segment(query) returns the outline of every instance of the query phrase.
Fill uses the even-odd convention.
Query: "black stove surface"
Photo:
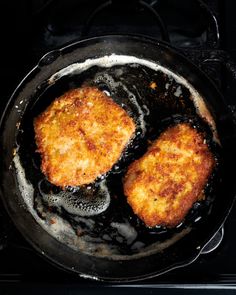
[[[0,110],[3,110],[12,92],[23,77],[37,62],[42,55],[53,49],[61,47],[70,42],[97,35],[115,33],[129,33],[146,35],[154,38],[168,40],[181,51],[206,73],[213,80],[224,95],[226,102],[234,115],[236,108],[236,64],[236,42],[234,36],[236,32],[236,23],[234,24],[235,1],[211,0],[207,1],[189,0],[167,0],[125,1],[92,1],[77,1],[73,0],[63,1],[46,0],[26,1],[12,1],[2,4],[2,14],[6,15],[6,19],[2,24],[1,66],[0,77],[2,82],[0,104]],[[4,295],[9,293],[9,286],[17,286],[23,292],[40,283],[41,287],[36,290],[34,294],[50,291],[50,286],[70,288],[69,294],[73,294],[80,288],[81,294],[98,291],[97,287],[103,287],[115,294],[123,286],[123,293],[130,292],[128,288],[135,288],[135,293],[150,294],[155,288],[182,288],[181,295],[184,289],[206,288],[210,291],[215,289],[236,289],[236,237],[235,233],[236,219],[236,204],[233,208],[224,226],[224,236],[219,246],[213,251],[203,254],[192,264],[183,268],[175,270],[159,277],[134,284],[114,286],[85,280],[57,268],[36,253],[15,228],[6,213],[1,203],[0,205],[0,287],[6,286]],[[58,289],[59,295],[63,289]],[[215,247],[212,243],[210,250]]]

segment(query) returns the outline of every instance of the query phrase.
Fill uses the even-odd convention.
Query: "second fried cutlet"
[[[124,192],[127,197],[127,200],[134,212],[147,226],[152,227],[159,225],[173,227],[179,224],[184,218],[192,206],[202,195],[202,193],[215,164],[215,160],[206,143],[202,134],[187,123],[180,123],[164,131],[156,141],[151,145],[146,154],[134,162],[130,165],[124,179]]]
[[[61,187],[70,186],[77,186],[93,182],[97,177],[109,171],[120,157],[123,150],[131,138],[135,130],[135,124],[126,112],[109,97],[97,88],[89,87],[71,90],[52,102],[50,106],[34,120],[35,137],[37,146],[42,160],[41,169],[51,183]]]

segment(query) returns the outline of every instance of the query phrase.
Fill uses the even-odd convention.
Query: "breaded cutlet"
[[[93,87],[81,87],[67,92],[59,98],[55,99],[47,109],[34,119],[34,125],[36,144],[41,157],[41,170],[52,184],[59,186],[63,188],[67,186],[77,186],[93,182],[97,177],[108,172],[121,156],[122,152],[135,132],[135,124],[131,117],[123,109],[104,93],[98,89]]]
[[[207,144],[202,134],[200,133],[188,123],[179,123],[163,132],[157,140],[155,140],[146,153],[139,159],[133,162],[129,167],[124,179],[124,193],[127,197],[127,201],[132,208],[135,214],[149,227],[159,226],[174,227],[178,225],[184,218],[194,203],[201,198],[204,188],[213,169],[215,164],[215,159]]]

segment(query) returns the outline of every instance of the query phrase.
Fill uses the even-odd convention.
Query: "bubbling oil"
[[[111,55],[95,59],[89,59],[81,63],[72,64],[53,75],[48,81],[48,87],[42,95],[29,104],[22,120],[17,139],[17,151],[13,160],[18,181],[22,196],[28,209],[40,225],[49,233],[63,243],[74,249],[82,251],[88,254],[102,257],[107,256],[113,259],[131,259],[160,251],[171,245],[188,233],[198,223],[204,221],[209,213],[213,199],[214,191],[211,180],[206,188],[206,199],[202,202],[196,202],[186,218],[175,229],[170,229],[160,226],[153,228],[147,228],[143,223],[133,212],[127,203],[123,191],[123,178],[129,165],[145,153],[150,143],[157,138],[162,131],[171,125],[186,121],[196,128],[203,132],[209,146],[213,150],[218,138],[214,121],[199,93],[183,78],[153,62],[130,56]],[[93,183],[79,187],[69,187],[63,190],[49,183],[41,172],[39,156],[36,152],[33,127],[33,119],[49,105],[54,99],[70,89],[89,85],[97,87],[111,97],[118,104],[134,119],[136,126],[136,132],[119,159],[108,173],[99,176]]]
[[[104,180],[97,185],[92,185],[85,188],[81,188],[77,187],[72,190],[62,190],[57,193],[53,193],[52,191],[47,192],[47,188],[44,188],[48,186],[46,180],[41,180],[38,185],[39,191],[45,203],[50,207],[62,207],[69,213],[74,215],[85,216],[92,216],[103,213],[108,207],[110,203],[110,195],[108,189],[106,185],[106,181]]]

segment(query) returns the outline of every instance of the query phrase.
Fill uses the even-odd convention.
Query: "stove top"
[[[9,1],[3,4],[2,12],[9,16],[2,26],[2,37],[4,41],[1,50],[2,59],[0,77],[3,82],[1,90],[0,109],[2,111],[14,89],[27,72],[34,66],[42,55],[51,50],[62,47],[70,42],[99,35],[119,33],[141,34],[164,40],[175,46],[205,72],[216,84],[223,94],[230,109],[236,118],[236,85],[235,81],[236,77],[236,42],[234,36],[236,29],[234,22],[233,9],[235,5],[234,1],[211,0],[207,1],[189,0],[160,0],[122,1],[79,1],[71,0],[65,1],[43,0],[30,2],[24,1]],[[130,284],[122,287],[132,287],[144,290],[166,287],[173,288],[203,288],[207,286],[211,289],[236,288],[236,239],[234,234],[236,223],[236,206],[235,204],[223,228],[195,262],[188,266],[171,272],[156,278],[144,281],[137,284]],[[98,286],[115,287],[99,283],[87,281],[57,268],[46,261],[34,251],[15,228],[0,202],[0,284],[17,284],[38,283],[75,286],[80,286],[82,291],[89,287],[93,288]]]

